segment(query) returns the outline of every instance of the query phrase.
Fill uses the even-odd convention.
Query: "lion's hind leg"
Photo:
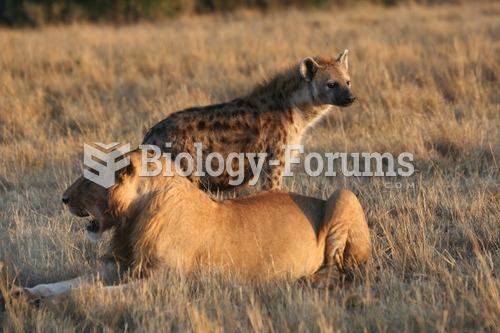
[[[368,227],[362,207],[357,198],[352,192],[343,189],[335,192],[325,203],[324,218],[325,220],[324,227],[327,234],[325,244],[325,265],[330,266],[335,265],[341,271],[352,268],[355,265],[359,265],[365,263],[368,259],[370,255],[371,243]]]
[[[345,273],[358,265],[365,263],[369,258],[371,247],[371,243],[368,226],[365,218],[363,210],[356,196],[351,192],[347,190],[338,190],[325,202],[324,215],[323,232],[326,233],[325,244],[325,258],[323,266],[312,276],[312,280],[314,287],[321,288],[328,288],[333,286],[332,281],[340,281],[341,273]]]

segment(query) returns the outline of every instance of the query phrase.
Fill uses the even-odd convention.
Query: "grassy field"
[[[225,101],[248,92],[252,86],[310,55],[336,54],[349,47],[352,84],[361,100],[348,109],[336,109],[307,134],[307,151],[413,153],[416,172],[411,178],[309,177],[301,172],[285,183],[293,191],[324,198],[338,188],[347,187],[358,195],[367,215],[374,245],[373,257],[364,276],[330,291],[316,290],[285,281],[261,286],[241,285],[207,273],[194,282],[177,275],[165,276],[124,292],[103,293],[94,288],[75,293],[66,303],[56,307],[36,307],[21,299],[12,299],[0,313],[0,330],[7,331],[208,331],[326,331],[497,331],[500,326],[500,24],[500,3],[489,2],[468,4],[426,7],[408,6],[389,8],[366,6],[338,10],[261,14],[247,10],[222,16],[185,17],[161,24],[117,28],[93,26],[48,27],[41,30],[0,30],[0,261],[4,264],[0,286],[3,292],[11,281],[27,286],[69,278],[94,270],[106,245],[93,245],[84,237],[84,222],[63,209],[60,198],[65,188],[81,174],[84,142],[129,142],[137,146],[147,128],[174,111],[191,106]]]

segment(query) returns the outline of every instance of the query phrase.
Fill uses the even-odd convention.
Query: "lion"
[[[86,227],[87,236],[92,242],[96,242],[100,241],[104,232],[111,229],[114,225],[114,219],[108,208],[108,189],[105,188],[86,178],[81,176],[71,185],[65,190],[62,197],[62,201],[71,213],[79,217],[89,217],[90,219]]]
[[[193,271],[210,267],[243,281],[262,282],[288,278],[295,280],[309,276],[315,284],[324,285],[333,270],[343,272],[366,263],[370,256],[371,244],[369,230],[363,210],[356,196],[350,191],[343,189],[337,191],[326,200],[301,195],[296,193],[280,191],[260,192],[246,197],[221,201],[216,201],[184,177],[179,175],[146,177],[138,176],[142,169],[141,151],[135,151],[130,154],[130,165],[116,173],[116,184],[108,191],[94,191],[92,185],[79,179],[66,191],[68,204],[72,203],[71,211],[79,215],[92,214],[95,218],[111,216],[113,233],[102,268],[95,273],[70,280],[49,284],[41,284],[24,290],[34,299],[66,293],[98,279],[106,285],[119,283],[125,277],[132,279],[152,277],[161,270],[173,270],[189,276]],[[166,158],[163,163],[175,163]]]

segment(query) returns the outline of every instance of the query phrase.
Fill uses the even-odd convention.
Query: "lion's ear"
[[[133,175],[135,171],[135,168],[131,160],[130,163],[125,167],[121,169],[116,172],[116,181],[120,183],[121,182],[127,177]]]
[[[131,160],[130,163],[126,166],[125,171],[127,175],[133,175],[135,171],[135,168]]]

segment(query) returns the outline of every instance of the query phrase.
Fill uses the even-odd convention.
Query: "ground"
[[[84,220],[72,216],[62,208],[61,193],[81,173],[84,142],[140,142],[147,128],[174,111],[191,106],[222,102],[249,92],[253,85],[308,56],[339,53],[349,48],[351,80],[360,100],[349,108],[336,109],[307,134],[306,152],[412,152],[416,171],[412,177],[309,177],[302,170],[284,181],[289,190],[324,198],[341,186],[357,193],[367,215],[374,245],[373,256],[364,275],[327,292],[288,282],[257,286],[239,285],[215,274],[202,274],[196,282],[171,273],[125,292],[103,293],[93,289],[73,295],[64,306],[35,307],[22,299],[10,301],[0,313],[1,331],[131,330],[148,331],[194,330],[211,331],[494,331],[500,327],[500,102],[499,87],[500,29],[500,4],[493,2],[472,2],[463,4],[427,7],[412,5],[388,8],[363,5],[341,9],[263,14],[247,11],[217,16],[185,17],[158,24],[143,24],[118,28],[102,26],[77,25],[29,30],[0,30],[0,244],[0,260],[3,264],[1,289],[12,282],[27,286],[69,278],[93,270],[106,245],[93,245],[84,237]]]

